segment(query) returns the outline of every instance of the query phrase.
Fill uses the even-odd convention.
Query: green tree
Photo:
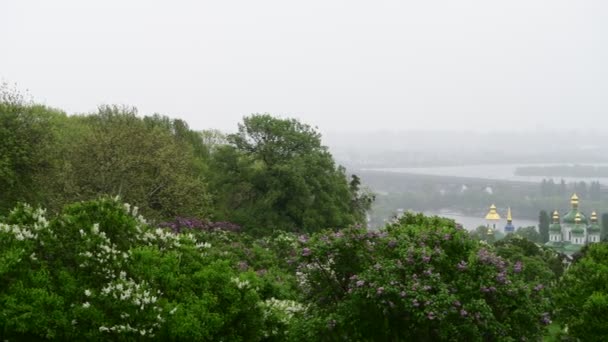
[[[548,214],[545,210],[541,210],[539,214],[539,223],[540,243],[545,243],[549,241],[549,231],[550,219]]]
[[[191,134],[185,123],[158,116],[142,119],[137,117],[135,108],[105,106],[100,108],[99,113],[81,118],[89,130],[70,154],[70,169],[69,174],[74,184],[67,200],[86,200],[95,198],[101,195],[121,196],[124,200],[140,207],[143,213],[155,219],[179,216],[207,216],[210,202],[202,172],[202,166],[196,157],[195,134]]]
[[[535,243],[542,243],[541,236],[534,226],[530,226],[528,227],[520,227],[516,230],[515,234],[527,239]]]
[[[602,228],[601,237],[602,239],[606,239],[608,236],[608,213],[603,213],[601,217],[601,222]]]
[[[597,243],[589,246],[583,256],[568,269],[555,292],[555,302],[558,321],[567,328],[567,335],[582,341],[603,341],[608,334],[608,243]]]
[[[590,199],[593,201],[600,201],[601,197],[601,186],[598,180],[593,182],[591,182],[589,193]]]
[[[49,130],[49,114],[51,110],[43,106],[39,106],[28,103],[22,95],[5,84],[0,84],[0,213],[5,212],[19,202],[39,203],[43,201],[41,187],[45,185],[40,179],[49,171],[50,161],[48,157],[52,140],[52,135]]]
[[[328,227],[338,228],[345,227],[364,220],[363,212],[368,206],[369,201],[359,193],[358,179],[349,184],[343,168],[337,167],[327,148],[321,144],[321,136],[315,129],[294,119],[278,119],[267,114],[261,115],[246,116],[237,133],[228,136],[229,146],[221,146],[213,155],[210,170],[210,180],[216,200],[218,218],[233,221],[250,230],[266,233],[276,230],[312,231]]]

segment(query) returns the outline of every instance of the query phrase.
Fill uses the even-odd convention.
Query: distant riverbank
[[[525,182],[540,182],[544,179],[554,179],[557,183],[562,179],[567,182],[578,182],[583,181],[587,182],[594,181],[599,181],[604,184],[608,184],[608,175],[604,176],[600,173],[582,173],[574,174],[566,170],[558,171],[565,167],[567,168],[575,165],[563,164],[481,164],[479,165],[471,165],[440,167],[419,167],[397,168],[371,168],[362,170],[377,171],[438,176],[470,178]],[[539,168],[550,168],[551,172],[543,176],[541,171],[534,174],[528,174],[524,171],[523,174],[518,174],[518,170],[530,170],[530,169],[539,171]],[[608,164],[604,163],[588,164],[583,167],[601,170],[608,169]]]

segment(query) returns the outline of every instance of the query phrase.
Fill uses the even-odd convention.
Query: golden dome
[[[560,217],[558,212],[556,209],[553,213],[553,216],[552,216],[554,223],[559,223],[559,221]]]
[[[510,222],[512,221],[512,215],[510,207],[508,208],[507,217],[507,221]]]
[[[595,223],[596,222],[598,221],[597,214],[594,210],[591,214],[591,218],[590,216],[591,221]]]
[[[496,221],[501,219],[499,214],[498,214],[496,210],[496,206],[493,204],[492,204],[488,213],[485,217],[486,220],[496,220]]]
[[[581,222],[581,217],[580,213],[577,212],[575,218],[575,223],[578,224]]]
[[[577,195],[575,194],[577,193],[574,193],[571,198],[571,205],[575,208],[577,208],[579,203],[579,199]]]

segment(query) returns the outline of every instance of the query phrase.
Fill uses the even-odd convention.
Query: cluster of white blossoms
[[[0,223],[0,232],[7,233],[13,235],[16,240],[22,241],[28,239],[32,240],[37,238],[36,232],[31,230],[28,226],[11,225],[5,224]]]
[[[111,297],[117,300],[130,302],[141,310],[143,311],[147,306],[154,305],[157,301],[162,292],[158,291],[151,291],[147,283],[143,281],[138,283],[131,278],[127,278],[126,273],[127,272],[121,271],[118,278],[110,282],[101,289],[100,296]]]
[[[34,240],[38,238],[38,232],[49,227],[49,223],[45,216],[46,210],[40,208],[34,209],[29,205],[25,204],[22,209],[31,215],[35,221],[33,226],[29,226],[11,225],[0,223],[0,232],[1,232],[13,235],[15,239],[20,241],[27,240]],[[17,207],[11,211],[11,214],[15,214],[18,209]]]
[[[163,316],[163,309],[157,304],[158,300],[162,294],[160,291],[151,289],[145,281],[137,282],[131,278],[128,278],[126,272],[121,271],[117,279],[111,281],[102,288],[99,294],[100,298],[112,298],[115,304],[121,306],[125,311],[121,312],[120,316],[123,321],[128,320],[133,315],[137,316],[141,314],[145,316],[150,310],[156,314],[155,322],[150,322],[144,319],[133,319],[134,322],[140,323],[132,327],[129,323],[122,324],[103,326],[98,327],[100,332],[116,333],[137,333],[143,336],[154,336],[154,332],[160,328],[165,319]],[[86,297],[92,296],[92,292],[88,289],[84,291]],[[126,311],[132,312],[130,314]]]
[[[107,278],[115,278],[115,269],[116,265],[121,266],[125,264],[130,255],[130,252],[122,252],[117,247],[107,236],[104,232],[99,230],[99,224],[94,224],[91,229],[91,233],[87,234],[82,228],[79,232],[84,241],[83,241],[87,248],[85,252],[78,253],[82,260],[79,266],[82,268],[92,267],[92,271]]]
[[[137,206],[133,206],[133,207],[129,204],[124,202],[123,207],[124,209],[127,214],[133,217],[137,220],[139,224],[143,225],[147,225],[148,222],[145,219],[138,211],[139,208]],[[119,201],[119,197],[117,197],[113,200],[118,201]]]
[[[245,289],[249,287],[250,284],[248,280],[241,280],[237,277],[233,277],[232,279],[231,277],[231,281],[236,284],[237,288],[241,289]]]
[[[296,271],[296,278],[298,282],[298,285],[303,292],[309,293],[311,289],[311,285],[308,278],[310,273],[322,271],[322,272],[331,279],[337,281],[337,277],[334,270],[334,260],[330,256],[326,263],[311,263],[303,264],[298,267]]]
[[[277,317],[281,323],[288,324],[296,313],[303,311],[306,308],[300,303],[295,301],[289,300],[280,300],[273,298],[271,298],[264,301],[259,304],[263,309],[265,319],[271,316]]]

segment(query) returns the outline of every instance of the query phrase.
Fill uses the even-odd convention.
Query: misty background
[[[462,174],[414,176],[410,170],[389,173],[381,169],[470,165],[507,164],[515,171],[517,164],[599,164],[608,162],[608,96],[608,20],[607,1],[538,0],[534,1],[305,1],[127,1],[27,0],[0,2],[0,79],[30,93],[35,101],[73,113],[93,112],[100,104],[122,104],[136,106],[141,114],[159,113],[187,121],[192,128],[233,132],[244,115],[267,112],[280,117],[294,117],[319,128],[337,161],[358,174],[378,195],[379,221],[401,210],[455,210],[479,216],[492,201],[503,208],[513,203],[522,215],[532,220],[541,208],[567,206],[567,193],[580,181],[591,182],[603,177],[602,172],[574,181],[564,193],[544,193],[554,202],[543,202],[537,180],[521,183],[507,183],[489,172],[462,178]],[[536,177],[553,177],[556,183],[574,173],[569,169],[558,175],[536,172]],[[463,189],[474,189],[478,195],[465,199]],[[608,206],[598,199],[597,208]],[[452,192],[454,199],[444,199]]]

